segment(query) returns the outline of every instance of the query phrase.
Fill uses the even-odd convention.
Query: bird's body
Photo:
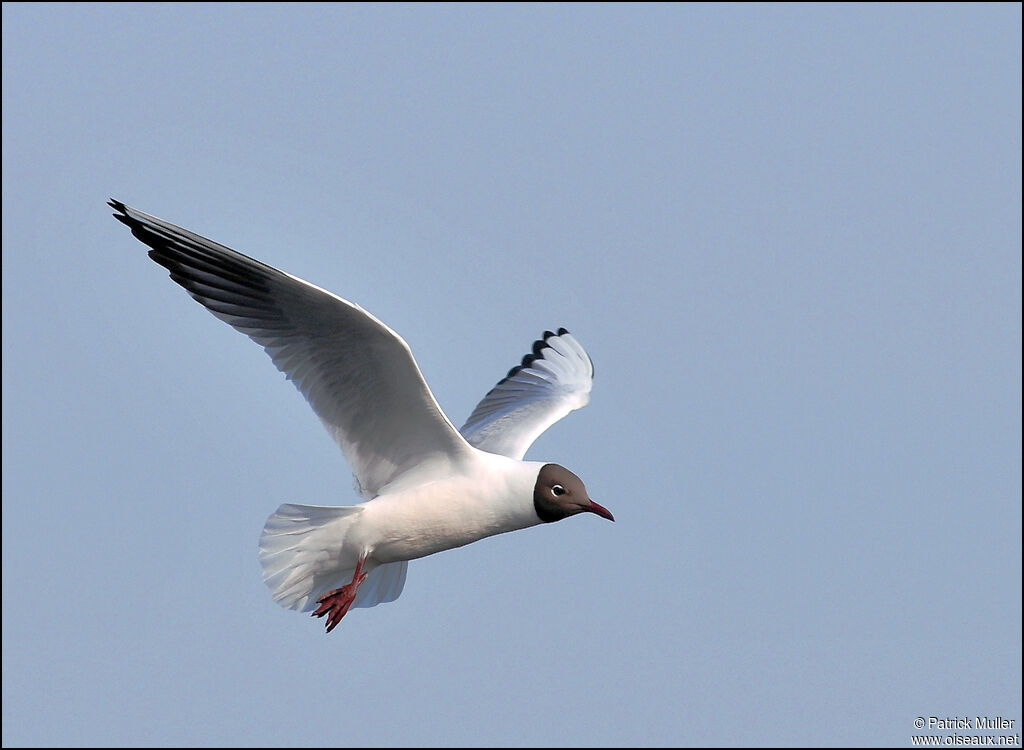
[[[521,460],[531,442],[552,423],[588,402],[593,369],[588,355],[564,328],[546,336],[487,394],[459,432],[446,417],[424,381],[407,345],[397,334],[360,307],[304,281],[160,219],[111,200],[117,218],[150,248],[150,258],[169,269],[171,278],[214,314],[263,346],[277,366],[296,384],[348,458],[365,502],[349,506],[283,505],[268,519],[260,540],[260,560],[274,599],[283,606],[326,616],[329,632],[352,607],[367,607],[396,599],[404,585],[408,561],[471,543],[486,537],[560,519],[586,511],[614,520],[606,509],[589,499],[581,479],[558,464]]]
[[[362,506],[364,510],[353,524],[352,541],[369,555],[368,559],[383,563],[412,560],[444,550],[462,546],[496,534],[525,528],[541,523],[532,502],[532,490],[542,463],[517,461],[478,450],[478,459],[466,467],[467,471],[454,474],[443,482],[430,482],[382,494]]]

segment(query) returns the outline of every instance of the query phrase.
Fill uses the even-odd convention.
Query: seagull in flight
[[[283,504],[266,521],[258,547],[264,580],[279,605],[326,618],[326,632],[332,631],[350,609],[394,601],[403,590],[409,561],[486,538],[587,512],[615,521],[611,512],[591,499],[581,478],[557,463],[522,460],[529,446],[553,423],[588,403],[594,371],[590,356],[565,328],[545,332],[523,359],[485,395],[459,431],[438,405],[404,339],[361,307],[315,285],[113,199],[114,216],[149,248],[149,257],[169,271],[170,277],[210,312],[259,344],[305,397],[350,464],[364,502],[347,507]]]

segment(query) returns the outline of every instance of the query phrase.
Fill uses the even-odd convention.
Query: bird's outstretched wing
[[[522,460],[530,445],[551,425],[571,412],[588,404],[594,372],[593,363],[584,349],[566,329],[560,328],[556,334],[546,330],[543,337],[534,343],[531,354],[526,355],[481,401],[461,429],[462,434],[470,444],[482,450]]]
[[[446,477],[455,465],[472,456],[472,450],[445,415],[427,385],[405,340],[362,308],[316,286],[203,237],[111,199],[115,217],[130,228],[133,235],[150,247],[149,257],[169,270],[171,278],[208,310],[265,348],[275,365],[297,386],[344,452],[364,496],[369,499],[411,467],[428,476],[433,470]]]

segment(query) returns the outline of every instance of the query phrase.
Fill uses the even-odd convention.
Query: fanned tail
[[[319,598],[349,582],[356,566],[358,556],[345,548],[345,538],[351,524],[363,510],[361,506],[330,507],[283,504],[266,521],[259,545],[259,557],[264,573],[264,581],[270,589],[274,600],[285,608],[306,611],[314,609]],[[373,568],[359,590],[352,607],[370,607],[397,599],[404,585],[407,562],[384,564]]]

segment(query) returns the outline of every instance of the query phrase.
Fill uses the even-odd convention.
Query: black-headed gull
[[[368,607],[397,599],[404,586],[408,561],[495,535],[589,511],[613,521],[612,513],[589,498],[581,479],[559,464],[522,460],[527,449],[548,426],[588,403],[594,368],[585,350],[564,328],[544,334],[529,353],[483,398],[459,432],[432,395],[405,340],[363,308],[305,281],[113,199],[114,216],[150,248],[149,255],[200,304],[263,347],[277,367],[292,380],[340,446],[351,467],[365,502],[354,506],[330,507],[283,504],[266,522],[259,544],[259,557],[274,600],[285,607],[324,616],[329,633],[352,607]]]

